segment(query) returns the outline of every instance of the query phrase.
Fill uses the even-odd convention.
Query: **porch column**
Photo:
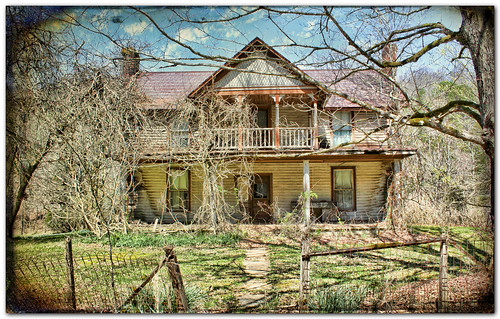
[[[238,151],[242,151],[243,147],[243,128],[240,126],[239,125],[237,132],[237,141]],[[241,106],[246,96],[241,95],[237,95],[237,100],[238,106]]]
[[[313,149],[318,151],[319,147],[318,128],[318,117],[317,102],[316,98],[312,95],[311,96],[313,100],[313,145]]]
[[[274,101],[275,103],[275,119],[274,123],[275,135],[275,148],[278,149],[280,148],[279,128],[279,105],[281,97],[280,95],[276,94],[275,96],[271,95],[271,97]]]
[[[314,94],[308,94],[308,96],[312,99],[313,105],[313,143],[312,147],[314,150],[318,150],[319,148],[318,128],[318,113],[317,100]]]
[[[236,99],[238,104],[238,105],[242,105],[243,103],[243,102],[247,96],[245,95],[237,95]]]

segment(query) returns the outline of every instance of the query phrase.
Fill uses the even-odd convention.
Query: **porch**
[[[319,139],[313,127],[286,127],[264,128],[240,128],[216,129],[210,132],[204,132],[211,135],[210,144],[203,143],[200,139],[207,137],[201,137],[199,132],[183,131],[173,131],[165,129],[149,129],[141,131],[135,134],[139,144],[144,146],[144,150],[149,152],[168,151],[180,152],[195,151],[201,147],[207,147],[211,150],[218,151],[236,152],[266,150],[313,150],[319,148]]]

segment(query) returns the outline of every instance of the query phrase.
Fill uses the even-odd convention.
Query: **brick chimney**
[[[139,54],[134,48],[130,47],[126,48],[123,48],[121,52],[122,54],[123,59],[122,68],[122,74],[125,80],[133,76],[139,72],[139,64],[140,66]]]
[[[382,50],[382,60],[385,61],[392,62],[396,61],[397,57],[397,45],[394,43],[387,43]],[[397,69],[390,67],[383,69],[383,73],[384,72],[389,76],[393,78],[395,74]]]

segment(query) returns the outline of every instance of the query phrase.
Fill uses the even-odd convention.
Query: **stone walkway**
[[[239,308],[244,309],[255,308],[263,304],[266,300],[267,292],[271,289],[271,285],[266,283],[266,276],[269,270],[269,265],[268,252],[266,246],[259,246],[257,247],[253,247],[246,250],[246,257],[243,263],[245,271],[250,279],[241,287],[242,292],[243,293],[237,296],[239,303]]]

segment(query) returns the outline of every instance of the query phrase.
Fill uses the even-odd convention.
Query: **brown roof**
[[[187,97],[189,93],[195,89],[208,77],[214,72],[212,71],[178,71],[174,72],[144,72],[140,74],[137,80],[140,89],[153,104],[152,107],[163,107],[169,104],[174,103]]]
[[[373,71],[365,71],[349,74],[350,70],[317,70],[304,70],[305,73],[315,80],[332,89],[346,94],[365,103],[375,106],[387,106],[390,102],[389,97],[383,93],[387,83],[380,75]],[[162,108],[185,98],[194,90],[197,88],[215,72],[212,71],[178,71],[174,72],[143,72],[137,79],[139,86],[144,94],[150,99],[152,103],[151,107]],[[360,106],[341,97],[333,95],[327,100],[325,108],[359,108]],[[344,78],[347,74],[348,78]]]
[[[353,72],[349,69],[339,70],[317,70],[304,70],[305,73],[315,80],[322,83],[325,86],[337,92],[344,93],[353,98],[370,105],[381,107],[387,106],[392,102],[387,93],[389,88],[388,83],[381,75],[374,71],[369,70]],[[360,106],[336,95],[332,95],[327,101],[325,105],[326,108],[359,108]]]

